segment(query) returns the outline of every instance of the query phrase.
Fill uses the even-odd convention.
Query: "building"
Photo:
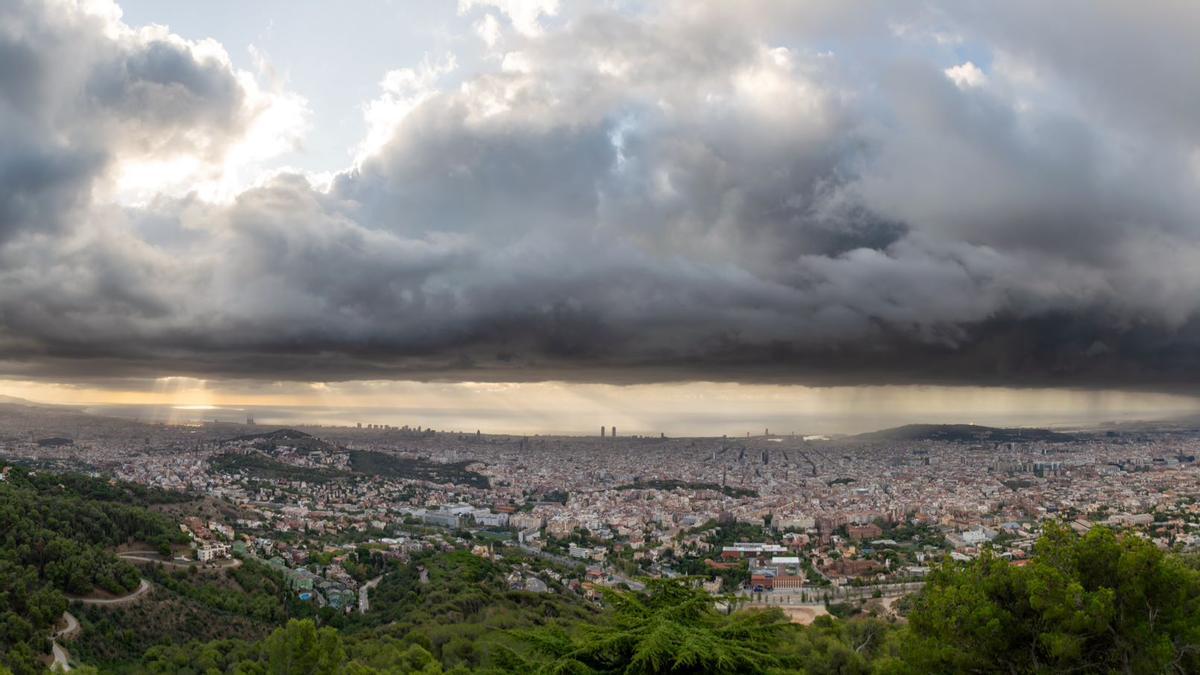
[[[721,557],[726,560],[764,557],[784,554],[788,551],[785,547],[776,544],[756,543],[738,542],[731,546],[726,546],[722,548]]]
[[[867,541],[880,538],[883,534],[883,530],[879,526],[874,523],[869,523],[860,525],[848,525],[847,532],[850,539],[856,541]]]
[[[417,514],[418,518],[425,524],[455,529],[460,528],[462,520],[460,515],[453,513],[438,511],[424,511]]]
[[[977,545],[992,540],[997,536],[997,532],[988,528],[980,526],[980,527],[965,531],[961,536],[963,541],[970,545]]]
[[[196,555],[199,562],[209,562],[216,559],[229,558],[230,547],[224,544],[215,542],[201,542],[197,547]]]
[[[774,569],[768,568],[762,568],[752,572],[750,584],[752,589],[756,591],[761,590],[773,590],[775,587],[776,573]]]

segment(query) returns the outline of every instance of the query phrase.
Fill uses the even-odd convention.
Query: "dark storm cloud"
[[[212,55],[196,55],[191,45],[160,31],[114,33],[117,25],[107,16],[83,12],[69,3],[12,0],[0,8],[0,242],[21,232],[54,234],[70,221],[84,220],[92,189],[114,162],[123,158],[151,156],[166,159],[178,152],[193,152],[216,157],[227,143],[243,132],[246,120],[241,87],[227,64]]]
[[[396,124],[388,142],[318,191],[302,176],[282,174],[224,204],[166,196],[141,207],[119,207],[91,197],[124,157],[184,153],[216,160],[249,124],[248,94],[228,64],[166,34],[105,37],[99,19],[47,17],[39,4],[9,9],[5,21],[25,29],[0,33],[2,126],[0,212],[0,370],[31,377],[132,377],[164,374],[307,380],[373,378],[634,381],[705,379],[831,383],[911,382],[1178,386],[1200,375],[1200,231],[1200,146],[1188,110],[1197,92],[1163,41],[1195,50],[1178,27],[1193,10],[1185,4],[1138,16],[1119,48],[1125,59],[1117,73],[1101,45],[1059,45],[1070,25],[1095,38],[1114,37],[1130,8],[1087,5],[1043,16],[1026,7],[878,5],[868,19],[820,2],[806,8],[680,3],[629,17],[602,11],[567,18],[563,27],[508,37],[501,63],[424,98]],[[979,55],[978,74],[955,80],[944,71],[964,63],[963,50]],[[1164,109],[1125,100],[1123,82],[1147,98],[1161,91]]]

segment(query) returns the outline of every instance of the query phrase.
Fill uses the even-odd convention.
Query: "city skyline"
[[[523,383],[470,383],[369,382],[255,385],[238,389],[209,388],[205,381],[165,377],[153,390],[117,392],[32,383],[0,391],[34,403],[66,404],[97,414],[166,424],[239,423],[249,416],[267,426],[353,426],[360,423],[502,434],[595,436],[597,425],[623,429],[627,434],[685,436],[760,435],[766,430],[778,435],[853,434],[912,424],[976,424],[985,426],[1096,429],[1134,422],[1194,418],[1200,411],[1193,397],[1140,392],[1050,389],[1022,390],[986,387],[887,386],[819,387],[692,382],[673,385],[614,385],[559,382]]]

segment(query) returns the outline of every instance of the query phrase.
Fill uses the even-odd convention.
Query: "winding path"
[[[77,619],[69,612],[64,612],[62,617],[66,622],[67,626],[56,631],[51,635],[53,661],[49,669],[65,672],[71,671],[70,654],[66,648],[59,644],[58,639],[74,636],[81,628]],[[142,578],[137,589],[126,595],[113,598],[89,598],[68,596],[69,601],[89,605],[98,605],[109,606],[125,604],[134,601],[151,590],[152,586],[149,581]]]
[[[59,670],[63,672],[68,672],[73,669],[70,665],[70,655],[68,651],[58,643],[58,638],[66,638],[72,636],[79,631],[80,625],[75,617],[70,612],[64,612],[62,616],[63,620],[66,621],[66,627],[55,632],[52,636],[52,649],[53,661],[50,668],[52,670]]]
[[[71,637],[80,630],[80,625],[77,619],[69,612],[63,612],[62,616],[63,620],[67,623],[66,627],[55,632],[52,637],[54,639]]]
[[[53,671],[70,672],[72,668],[69,663],[70,657],[66,649],[61,646],[57,641],[52,641],[52,645],[53,661],[50,668]]]
[[[70,653],[57,641],[61,638],[67,638],[76,634],[81,628],[77,619],[70,612],[64,612],[62,617],[66,622],[67,626],[56,631],[51,635],[53,661],[50,669],[65,672],[72,670],[70,663]],[[142,578],[137,589],[126,595],[113,598],[89,598],[68,596],[69,601],[89,605],[115,606],[133,602],[151,590],[152,586],[150,582]]]
[[[97,598],[69,597],[71,601],[89,605],[119,605],[134,601],[149,591],[152,587],[149,581],[143,578],[140,582],[138,589],[126,595],[113,598]]]

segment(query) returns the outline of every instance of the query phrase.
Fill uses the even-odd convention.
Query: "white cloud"
[[[543,29],[541,22],[542,16],[554,16],[558,14],[560,4],[558,0],[459,0],[459,13],[464,14],[476,7],[494,7],[507,17],[514,28],[523,35],[537,35],[542,33]]]
[[[970,60],[959,65],[947,68],[942,72],[961,89],[966,89],[980,87],[987,83],[987,77],[985,73]]]
[[[397,69],[387,72],[380,83],[382,91],[379,97],[364,106],[364,116],[367,126],[367,134],[356,155],[356,164],[375,154],[391,139],[397,128],[414,108],[438,92],[437,84],[440,79],[457,68],[457,61],[453,53],[445,53],[440,61],[432,61],[427,53],[417,67]]]
[[[490,48],[494,47],[500,39],[501,35],[501,29],[500,24],[493,14],[487,13],[483,18],[474,23],[474,28],[476,33],[485,44]]]
[[[217,157],[205,157],[191,152],[172,156],[146,155],[124,159],[116,165],[111,198],[125,205],[143,205],[161,195],[177,196],[192,193],[205,200],[227,202],[277,171],[270,161],[298,147],[310,129],[311,112],[307,99],[268,78],[269,89],[264,89],[254,74],[239,69],[234,75],[243,92],[244,127],[239,136],[231,140]],[[270,68],[262,61],[261,67]]]

